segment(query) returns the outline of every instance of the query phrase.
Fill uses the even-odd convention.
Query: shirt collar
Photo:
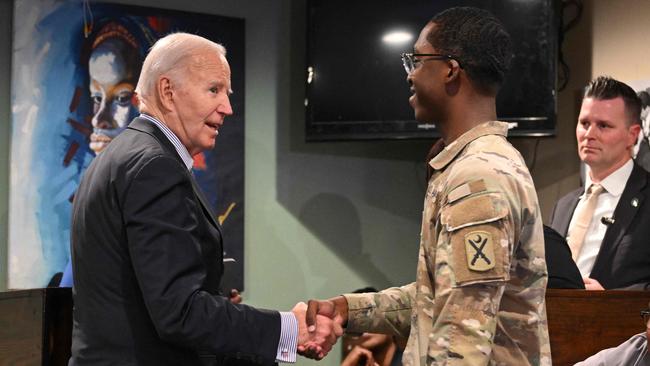
[[[193,165],[193,159],[186,147],[182,144],[180,140],[173,132],[169,127],[159,120],[154,117],[144,113],[140,113],[140,117],[144,118],[151,122],[160,129],[173,145],[179,155],[186,166],[188,170],[191,170]]]
[[[436,170],[441,170],[451,162],[464,148],[464,147],[477,138],[487,135],[496,135],[507,136],[508,124],[504,122],[494,121],[489,121],[476,126],[465,133],[448,145],[438,154],[429,161],[429,165]]]
[[[607,192],[612,195],[617,197],[621,195],[624,189],[633,169],[634,165],[633,160],[629,159],[625,164],[609,175],[604,179],[600,183]],[[589,170],[587,170],[585,182],[585,187],[589,187],[593,182],[592,182],[589,174]]]

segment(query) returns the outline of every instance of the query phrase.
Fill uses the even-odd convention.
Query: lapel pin
[[[631,202],[631,205],[636,208],[636,206],[637,208],[639,204],[639,200],[637,198],[633,198]]]

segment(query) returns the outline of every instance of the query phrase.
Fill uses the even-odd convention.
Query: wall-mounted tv
[[[497,113],[500,120],[510,122],[510,136],[550,136],[555,134],[556,112],[556,70],[559,17],[557,0],[352,0],[309,0],[307,8],[307,20],[306,129],[306,141],[425,138],[438,137],[434,123],[418,123],[408,102],[410,94],[400,56],[401,52],[411,52],[420,30],[436,13],[453,6],[474,6],[487,9],[500,19],[512,37],[514,54],[511,70],[497,97]]]

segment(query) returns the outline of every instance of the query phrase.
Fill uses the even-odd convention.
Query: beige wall
[[[650,0],[593,0],[593,16],[592,39],[593,46],[592,59],[592,76],[606,74],[623,81],[629,81],[643,79],[650,79]]]

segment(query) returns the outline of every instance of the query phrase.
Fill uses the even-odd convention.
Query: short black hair
[[[430,22],[436,25],[427,36],[428,42],[440,53],[451,55],[455,57],[467,74],[469,78],[478,89],[496,94],[504,79],[513,57],[511,40],[510,36],[500,21],[488,11],[473,7],[456,7],[445,10],[433,17]]]
[[[638,93],[637,94],[640,99],[642,109],[650,106],[650,94],[647,90],[643,90]]]
[[[624,103],[626,113],[628,117],[627,125],[640,124],[641,117],[642,101],[634,90],[628,85],[609,76],[600,76],[588,83],[585,89],[584,98],[590,98],[598,100],[609,100],[621,97]]]

